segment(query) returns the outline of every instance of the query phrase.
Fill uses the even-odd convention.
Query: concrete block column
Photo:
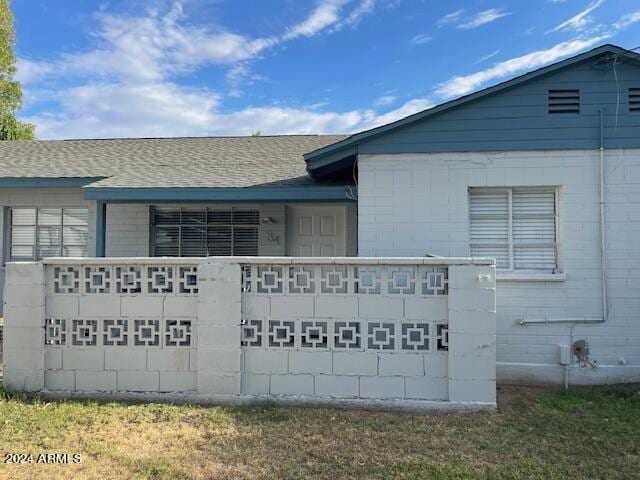
[[[4,388],[14,392],[38,392],[44,388],[44,334],[45,312],[45,280],[43,264],[34,262],[7,263],[4,291],[4,340],[3,349],[4,371]]]
[[[449,400],[453,402],[471,402],[496,403],[496,314],[495,265],[449,266],[449,293],[448,297],[449,347],[448,354]]]
[[[207,394],[240,395],[241,387],[241,274],[240,265],[236,263],[207,261],[198,266],[197,346],[197,393]]]

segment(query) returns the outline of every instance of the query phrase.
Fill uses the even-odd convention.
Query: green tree
[[[16,61],[13,49],[16,41],[14,27],[13,28],[14,19],[9,6],[9,0],[0,0],[0,140],[31,140],[35,138],[34,131],[36,126],[23,122],[16,118],[16,111],[22,107],[22,91],[20,83],[15,79],[16,67]]]

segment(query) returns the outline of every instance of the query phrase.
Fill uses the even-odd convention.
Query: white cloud
[[[230,113],[220,113],[220,98],[215,91],[188,89],[172,83],[150,83],[143,85],[131,85],[119,83],[100,83],[66,90],[58,94],[57,100],[65,106],[63,113],[56,114],[44,113],[24,119],[38,125],[37,136],[42,139],[71,138],[149,137],[224,135],[247,135],[257,130],[267,134],[311,134],[345,132],[349,133],[371,128],[394,121],[432,105],[427,99],[414,99],[394,110],[382,114],[370,109],[359,109],[343,112],[319,111],[316,105],[297,108],[274,106],[249,107]]]
[[[613,26],[618,30],[626,28],[631,25],[635,23],[640,21],[640,11],[636,11],[625,15],[620,18]]]
[[[59,104],[55,114],[45,111],[28,119],[36,123],[39,138],[127,136],[204,135],[250,133],[255,130],[272,133],[323,131],[352,131],[358,123],[375,117],[375,112],[366,110],[342,113],[320,112],[318,105],[303,108],[255,107],[224,115],[220,113],[221,93],[208,89],[193,90],[180,85],[176,80],[180,75],[210,65],[226,66],[227,97],[242,96],[242,87],[266,79],[252,70],[253,63],[269,49],[295,39],[309,37],[323,32],[332,33],[345,26],[355,26],[367,14],[372,12],[378,0],[318,0],[314,9],[300,22],[272,35],[255,38],[230,31],[218,25],[203,27],[187,22],[180,1],[174,1],[168,10],[151,9],[139,16],[109,13],[101,8],[96,15],[97,25],[91,34],[94,44],[89,50],[62,53],[55,60],[39,62],[21,58],[18,63],[18,76],[29,88],[30,107],[43,99]],[[354,5],[350,11],[342,12],[350,2]],[[282,119],[287,114],[291,115],[290,120]]]
[[[29,119],[37,124],[37,134],[39,138],[86,138],[152,136],[157,134],[190,135],[206,135],[206,127],[219,103],[220,98],[215,92],[203,90],[192,90],[170,83],[148,83],[140,85],[134,85],[119,83],[96,83],[65,90],[59,93],[56,98],[64,108],[61,114],[42,113]]]
[[[444,98],[450,98],[467,94],[493,80],[502,79],[506,77],[544,66],[555,61],[580,52],[600,42],[608,37],[606,34],[587,39],[575,39],[559,43],[548,49],[536,51],[498,63],[492,67],[466,76],[456,76],[443,83],[437,88],[436,93]]]
[[[183,73],[209,64],[232,65],[255,58],[267,49],[278,44],[280,40],[274,37],[252,39],[223,29],[209,30],[202,27],[182,25],[183,13],[179,3],[175,3],[165,15],[151,9],[146,16],[136,17],[99,12],[96,16],[98,26],[91,35],[96,46],[89,50],[61,54],[57,59],[45,62],[38,62],[21,58],[18,62],[18,78],[26,83],[33,82],[47,76],[49,81],[55,77],[105,78],[141,82],[158,82],[170,76]]]
[[[19,68],[23,80],[34,82],[48,102],[56,102],[60,108],[55,112],[43,112],[24,119],[36,123],[38,138],[64,138],[147,137],[218,135],[243,135],[259,130],[266,134],[353,132],[397,119],[425,103],[409,102],[396,110],[379,112],[374,109],[357,109],[344,112],[326,111],[326,105],[309,105],[301,107],[277,106],[252,106],[229,112],[223,110],[221,92],[210,89],[192,89],[179,84],[176,79],[180,74],[212,63],[228,67],[225,77],[230,88],[226,96],[241,95],[241,85],[265,80],[252,71],[253,61],[268,49],[287,41],[355,24],[375,6],[373,0],[360,0],[346,17],[341,18],[340,9],[348,0],[321,1],[305,20],[280,33],[262,38],[251,38],[219,28],[209,29],[185,24],[180,4],[176,3],[165,16],[155,11],[141,17],[109,15],[103,12],[98,14],[99,26],[93,35],[96,45],[92,50],[66,53],[53,62],[38,63],[21,58]],[[56,75],[75,86],[49,89]],[[387,94],[376,107],[384,108],[396,100]]]
[[[415,45],[420,45],[428,43],[432,40],[432,37],[426,34],[418,34],[411,39],[411,43]]]
[[[477,60],[473,63],[475,64],[478,64],[486,61],[494,57],[500,53],[500,51],[499,49],[492,52],[481,57]]]
[[[375,0],[362,0],[357,7],[354,8],[344,20],[339,25],[340,27],[345,26],[355,26],[361,21],[362,17],[368,14],[372,13],[375,7]]]
[[[374,102],[373,102],[375,106],[386,106],[391,104],[395,102],[396,101],[396,97],[392,95],[383,95],[374,100]]]
[[[244,85],[253,85],[259,82],[268,81],[265,76],[252,72],[249,62],[242,62],[235,65],[226,72],[225,78],[230,88],[226,95],[233,97],[239,97],[244,93],[241,87]]]
[[[585,9],[574,16],[563,22],[547,33],[567,30],[581,31],[592,22],[592,18],[588,15],[603,4],[606,0],[596,0],[588,5]]]
[[[185,24],[181,2],[174,2],[168,13],[150,9],[145,16],[114,15],[103,12],[96,13],[98,27],[92,35],[97,47],[87,51],[62,54],[55,62],[41,63],[23,60],[19,66],[20,75],[26,80],[31,80],[37,75],[71,75],[120,79],[139,82],[158,82],[170,76],[183,73],[209,65],[233,65],[255,59],[269,49],[301,37],[311,37],[335,25],[354,25],[374,7],[374,0],[362,0],[344,20],[340,21],[340,9],[352,0],[322,0],[303,21],[271,36],[254,38],[228,31],[221,27],[207,28]]]
[[[510,12],[507,12],[503,9],[499,9],[493,8],[478,13],[467,19],[462,23],[457,26],[457,28],[462,29],[473,29],[481,26],[495,21],[511,14]]]
[[[36,62],[23,58],[17,58],[17,71],[16,78],[24,85],[35,82],[41,79],[45,76],[51,74],[54,69],[54,65],[46,62]]]
[[[448,24],[457,22],[462,16],[466,10],[462,9],[458,10],[450,13],[446,15],[441,18],[437,21],[438,26],[443,26]]]
[[[358,130],[364,130],[387,124],[424,110],[434,106],[433,102],[426,98],[417,98],[408,101],[400,107],[384,114],[380,114],[372,116],[361,123]]]
[[[282,35],[282,40],[291,40],[302,36],[309,37],[314,35],[328,27],[338,22],[340,10],[349,0],[322,0],[311,14],[303,21],[288,28],[286,32]]]

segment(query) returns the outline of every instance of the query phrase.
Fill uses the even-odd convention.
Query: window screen
[[[10,259],[16,261],[31,261],[53,256],[84,257],[88,256],[88,208],[25,208],[19,207],[10,209],[11,222],[10,235]]]
[[[556,189],[543,188],[522,188],[494,189],[472,188],[470,192],[470,244],[472,256],[496,258],[497,268],[508,269],[524,269],[548,271],[552,272],[557,269],[558,261]]]
[[[258,256],[259,210],[227,209],[197,209],[183,208],[179,209],[158,207],[153,209],[152,218],[153,240],[153,255],[158,256]]]

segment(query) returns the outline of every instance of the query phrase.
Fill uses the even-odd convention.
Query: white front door
[[[345,210],[345,206],[289,206],[287,212],[287,256],[317,256],[321,257],[346,256]]]

